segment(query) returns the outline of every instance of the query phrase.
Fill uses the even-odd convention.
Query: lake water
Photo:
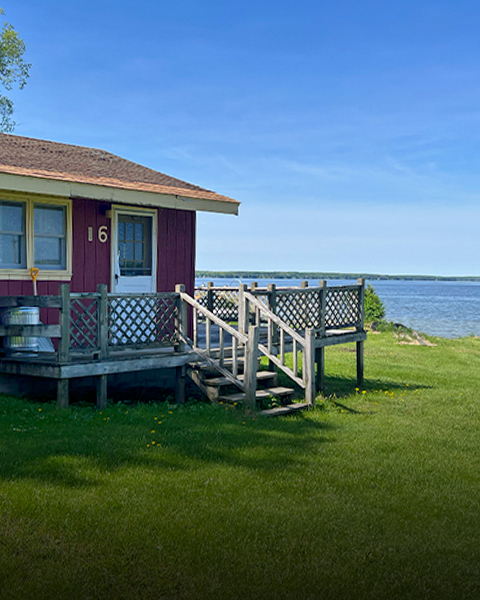
[[[386,307],[386,320],[400,323],[430,335],[452,338],[475,335],[480,337],[480,282],[436,281],[368,281],[374,288]],[[281,287],[299,286],[301,280],[265,280],[257,279],[258,286],[265,287],[269,282]],[[196,279],[196,286],[211,281],[220,286],[239,286],[239,279]],[[328,285],[354,284],[353,280],[329,280]],[[308,280],[311,287],[318,285],[318,280]],[[253,280],[243,279],[241,283],[250,284]]]

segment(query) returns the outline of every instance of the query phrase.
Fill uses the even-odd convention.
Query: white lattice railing
[[[327,287],[326,282],[320,282],[319,287],[279,288],[274,283],[265,288],[259,288],[254,284],[248,292],[297,332],[312,328],[316,330],[316,335],[324,335],[327,330],[353,328],[361,330],[363,325],[364,280],[359,280],[358,284]],[[209,283],[207,287],[195,288],[195,299],[216,316],[228,322],[237,322],[239,317],[240,288],[224,287],[215,287]],[[265,319],[259,306],[251,305],[248,315],[249,323],[264,324]]]

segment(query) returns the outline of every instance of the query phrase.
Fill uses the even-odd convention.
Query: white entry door
[[[114,211],[113,268],[113,291],[117,293],[126,293],[135,294],[156,292],[156,242],[155,211],[131,210],[118,209]]]

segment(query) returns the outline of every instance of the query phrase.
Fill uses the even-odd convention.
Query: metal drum
[[[16,307],[14,308],[8,308],[3,310],[1,318],[4,325],[36,325],[40,323],[39,314],[39,307]],[[39,340],[37,337],[11,336],[5,336],[3,342],[4,347],[10,352],[37,352],[39,348]]]

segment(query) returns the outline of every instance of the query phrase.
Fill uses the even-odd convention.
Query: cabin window
[[[18,273],[20,278],[26,277],[32,267],[38,267],[42,271],[56,272],[59,276],[67,275],[66,271],[70,270],[71,258],[71,233],[68,225],[71,221],[71,203],[65,201],[47,200],[41,202],[31,199],[27,199],[20,201],[5,199],[0,199],[0,269],[4,272]]]
[[[0,268],[25,268],[27,264],[26,261],[26,207],[25,203],[17,202],[0,201]]]
[[[42,269],[65,269],[66,263],[66,206],[44,205],[34,204],[33,210],[34,214],[34,265]]]

